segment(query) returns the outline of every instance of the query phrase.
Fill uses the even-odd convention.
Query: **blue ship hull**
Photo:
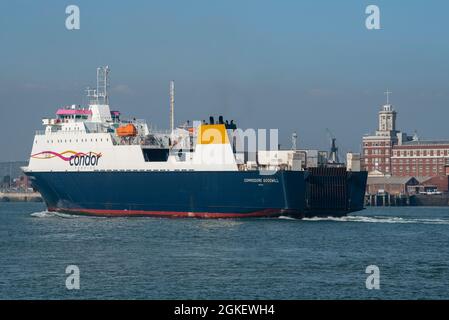
[[[217,172],[194,172],[190,171],[172,172],[115,172],[31,172],[27,173],[31,180],[33,187],[41,193],[50,211],[78,214],[105,216],[154,216],[177,217],[221,218],[260,217],[269,216],[290,215],[300,217],[304,216],[305,202],[305,171],[280,171],[272,175],[261,175],[259,171]]]

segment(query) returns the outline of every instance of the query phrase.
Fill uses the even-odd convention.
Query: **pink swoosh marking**
[[[66,157],[61,154],[51,151],[46,151],[33,155],[32,156],[32,157],[36,157],[40,155],[46,154],[50,154],[60,158],[61,159],[65,161],[70,161],[72,157],[78,156],[82,156],[87,154],[80,152],[73,155],[69,157]]]

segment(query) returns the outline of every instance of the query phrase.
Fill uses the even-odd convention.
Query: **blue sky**
[[[446,21],[449,14],[449,1],[403,1],[399,0],[379,1],[298,1],[231,0],[223,1],[188,0],[180,1],[18,1],[0,2],[0,115],[2,130],[0,137],[0,161],[28,159],[34,132],[40,128],[41,118],[53,115],[57,108],[65,105],[85,103],[84,88],[95,83],[95,68],[100,65],[109,65],[111,69],[111,106],[132,117],[144,118],[161,128],[168,127],[168,82],[173,78],[176,83],[176,122],[181,123],[188,119],[205,119],[212,114],[235,120],[243,128],[279,128],[282,146],[289,146],[291,132],[297,131],[301,147],[328,149],[327,127],[335,134],[343,151],[359,151],[362,134],[376,130],[377,111],[385,99],[383,91],[392,90],[391,100],[398,112],[398,127],[409,132],[417,130],[422,138],[449,138],[447,123],[449,115],[449,25]],[[65,7],[71,4],[79,5],[81,13],[81,30],[69,31],[65,28]],[[381,30],[366,30],[365,25],[365,7],[370,4],[379,5],[381,13]]]

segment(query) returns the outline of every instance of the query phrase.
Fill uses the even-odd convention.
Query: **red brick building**
[[[401,176],[406,177],[410,176],[421,177],[446,176],[446,166],[449,160],[449,141],[418,141],[420,140],[407,142],[401,145],[394,146],[393,153],[391,159],[393,176]]]
[[[363,169],[369,172],[375,172],[382,175],[392,175],[392,166],[391,159],[394,146],[400,144],[404,141],[412,140],[411,138],[396,129],[396,112],[390,104],[385,104],[379,112],[378,129],[374,135],[368,135],[363,137],[363,146],[362,155],[363,159],[362,164]]]
[[[438,190],[443,191],[448,190],[449,160],[449,141],[421,140],[416,136],[412,137],[396,129],[396,112],[390,104],[385,104],[379,112],[379,125],[378,129],[374,135],[368,135],[363,137],[362,154],[362,169],[368,171],[370,177],[415,177],[422,183],[425,181],[438,187]]]
[[[390,174],[392,170],[391,169],[391,157],[394,140],[390,138],[383,138],[371,136],[372,137],[365,137],[363,141],[363,162],[362,160],[364,170],[370,172],[378,171],[384,174]]]

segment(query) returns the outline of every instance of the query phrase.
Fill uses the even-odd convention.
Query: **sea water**
[[[449,208],[404,207],[371,208],[343,218],[316,218],[297,220],[286,217],[273,218],[218,220],[147,218],[101,218],[49,213],[41,203],[0,203],[0,299],[449,299]],[[75,265],[79,271],[79,289],[68,290],[66,268]],[[367,266],[378,266],[379,289],[368,289],[366,283],[370,273],[366,273]]]

